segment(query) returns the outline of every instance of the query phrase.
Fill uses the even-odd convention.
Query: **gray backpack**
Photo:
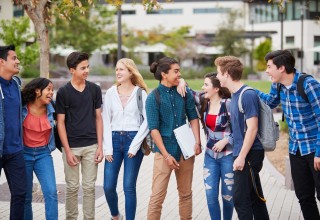
[[[275,149],[276,145],[276,141],[279,140],[279,125],[278,123],[274,121],[273,113],[271,109],[268,105],[263,102],[262,102],[259,97],[260,109],[259,116],[258,131],[257,136],[261,143],[265,151],[272,151]],[[253,88],[249,87],[245,87],[241,92],[239,97],[238,104],[239,111],[244,114],[246,114],[245,113],[242,106],[242,94],[247,90],[254,90]],[[246,125],[244,131],[246,132]]]

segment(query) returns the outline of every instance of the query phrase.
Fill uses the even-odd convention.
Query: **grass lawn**
[[[264,81],[258,80],[260,81],[244,81],[244,83],[252,87],[260,90],[266,93],[268,93],[270,89],[271,82],[269,81]],[[203,79],[190,79],[186,80],[191,88],[195,90],[201,90],[201,88],[203,84]],[[152,89],[157,87],[159,83],[157,80],[145,80],[146,84],[147,84],[148,88]]]

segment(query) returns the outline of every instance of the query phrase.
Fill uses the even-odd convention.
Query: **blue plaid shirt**
[[[173,131],[174,129],[183,125],[186,123],[186,115],[189,121],[193,120],[198,118],[192,93],[189,90],[186,97],[186,103],[177,91],[176,87],[168,88],[159,83],[158,89],[160,97],[160,103],[157,103],[156,98],[154,92],[151,92],[148,96],[146,102],[146,111],[149,130],[157,129],[160,133],[167,151],[179,162],[181,155],[181,151],[176,139]],[[156,146],[155,151],[157,152],[161,152]]]
[[[289,128],[289,153],[295,155],[298,149],[302,156],[315,152],[315,157],[320,157],[320,84],[313,77],[307,77],[304,82],[303,87],[309,101],[308,103],[298,94],[297,85],[298,79],[301,73],[296,72],[294,78],[292,85],[289,89],[282,85],[280,92],[280,98],[278,97],[277,90],[277,84],[273,83],[270,90],[270,94],[265,94],[257,90],[256,91],[262,100],[272,108],[275,108],[281,102],[283,111]]]

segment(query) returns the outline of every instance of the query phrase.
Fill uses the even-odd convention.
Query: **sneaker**
[[[122,216],[119,212],[118,217],[118,219],[121,220],[123,220],[123,214]],[[111,217],[111,220],[113,220],[113,217]]]

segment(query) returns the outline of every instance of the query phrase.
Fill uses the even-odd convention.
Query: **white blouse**
[[[102,115],[103,121],[103,149],[104,155],[113,155],[112,136],[112,131],[138,131],[136,135],[130,144],[128,153],[130,153],[135,155],[140,148],[143,140],[149,132],[146,116],[145,105],[147,94],[143,89],[142,93],[143,109],[143,113],[144,121],[140,126],[140,113],[137,104],[137,91],[139,87],[137,85],[131,94],[125,107],[123,108],[117,89],[116,84],[110,88],[107,91],[104,98]]]

